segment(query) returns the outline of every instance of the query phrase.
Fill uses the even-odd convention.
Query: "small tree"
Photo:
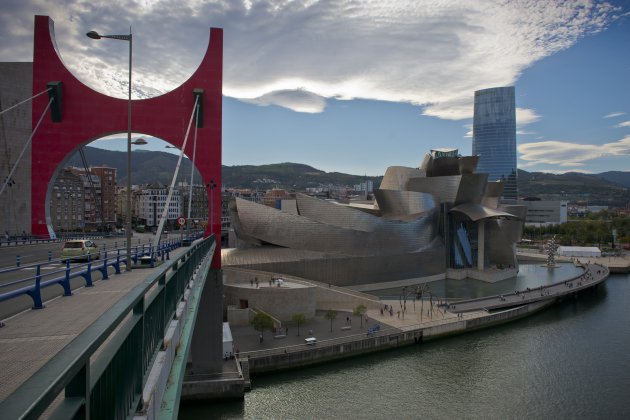
[[[353,313],[354,316],[359,316],[361,321],[361,329],[362,327],[362,322],[363,316],[366,312],[367,308],[363,304],[359,304],[358,306],[354,308]]]
[[[336,319],[337,315],[337,311],[333,310],[327,310],[325,315],[325,319],[330,320],[330,332],[332,332],[332,324],[334,319]]]
[[[264,313],[259,312],[252,318],[251,323],[255,330],[259,331],[262,334],[266,330],[272,330],[273,326],[273,322],[272,318],[268,315]]]
[[[306,321],[306,316],[302,313],[294,313],[292,316],[292,321],[296,323],[297,325],[297,333],[298,337],[300,335],[300,331],[299,329],[301,324],[304,324]]]

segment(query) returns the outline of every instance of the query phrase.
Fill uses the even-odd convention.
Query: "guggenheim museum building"
[[[329,284],[367,290],[426,280],[469,277],[492,281],[516,276],[517,266],[515,243],[520,239],[525,215],[525,207],[502,202],[503,181],[488,182],[488,173],[477,172],[478,156],[460,156],[457,150],[441,151],[434,150],[427,154],[418,168],[394,166],[388,168],[379,189],[374,191],[374,204],[345,204],[298,194],[295,200],[283,200],[281,210],[238,198],[233,199],[229,205],[230,215],[239,246],[235,248],[222,250],[223,267],[237,267],[296,276]]]

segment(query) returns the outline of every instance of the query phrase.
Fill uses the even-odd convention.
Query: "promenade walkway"
[[[583,274],[572,279],[530,289],[516,291],[512,293],[487,297],[476,299],[458,301],[447,306],[449,312],[460,313],[483,310],[489,310],[505,308],[552,299],[560,298],[594,286],[604,281],[609,275],[609,269],[604,266],[596,264],[585,264]]]
[[[56,354],[68,344],[131,290],[146,279],[149,275],[160,267],[152,268],[135,268],[130,272],[123,271],[120,275],[111,274],[108,280],[95,281],[93,287],[75,289],[72,296],[56,298],[45,302],[45,309],[25,311],[5,320],[5,326],[0,329],[0,402],[6,398]],[[172,259],[184,253],[188,248],[178,248],[170,253]]]

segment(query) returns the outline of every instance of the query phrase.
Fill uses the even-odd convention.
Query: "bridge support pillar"
[[[190,360],[191,364],[187,374],[196,375],[218,373],[222,372],[223,303],[223,287],[222,270],[218,269],[210,269],[202,295],[199,304],[199,308],[195,325],[195,329],[192,338]]]

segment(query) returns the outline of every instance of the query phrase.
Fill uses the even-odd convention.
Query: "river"
[[[371,419],[423,418],[494,418],[498,419],[567,418],[611,419],[630,418],[630,275],[612,275],[601,287],[584,293],[577,299],[568,299],[530,317],[500,326],[422,344],[331,363],[321,366],[253,378],[253,389],[239,402],[181,406],[180,419],[249,419],[272,418],[277,419],[328,418]],[[553,281],[545,276],[535,275],[539,269],[522,266],[519,278],[493,285],[472,282],[465,285],[445,281],[431,285],[437,296],[444,292],[451,297],[508,291]],[[568,273],[560,270],[556,275]]]

